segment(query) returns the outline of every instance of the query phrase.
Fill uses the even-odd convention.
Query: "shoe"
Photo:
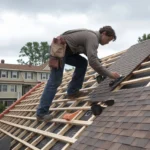
[[[41,121],[48,122],[54,118],[54,115],[50,114],[47,114],[43,116],[36,116],[37,121]]]
[[[81,97],[86,96],[89,94],[89,91],[78,91],[72,94],[67,95],[69,94],[67,94],[66,98],[71,99],[77,98]]]

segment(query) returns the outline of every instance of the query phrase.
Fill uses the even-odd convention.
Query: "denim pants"
[[[67,90],[67,94],[72,94],[78,91],[82,88],[82,83],[83,85],[84,78],[87,68],[87,64],[88,64],[86,59],[80,55],[78,54],[73,54],[69,48],[68,49],[68,45],[67,47],[65,56],[63,60],[63,67],[58,69],[51,69],[50,76],[44,90],[40,100],[40,103],[37,109],[36,115],[38,116],[42,116],[45,115],[49,113],[49,108],[51,105],[57,91],[57,89],[60,85],[62,81],[63,73],[64,69],[64,65],[67,64],[72,65],[70,66],[75,66],[75,71],[74,71],[72,79],[69,84]]]

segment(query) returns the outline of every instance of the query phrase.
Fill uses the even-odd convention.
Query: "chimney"
[[[6,61],[2,59],[1,62],[1,64],[4,64],[5,62]]]

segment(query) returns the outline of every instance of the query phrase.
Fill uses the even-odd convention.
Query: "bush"
[[[0,102],[0,113],[4,111],[5,109],[5,105],[4,104]]]

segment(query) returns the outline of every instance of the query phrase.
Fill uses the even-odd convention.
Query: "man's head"
[[[101,30],[99,30],[100,36],[100,44],[103,45],[107,44],[111,41],[113,41],[111,40],[115,41],[117,37],[116,36],[115,32],[112,28],[111,26],[105,26],[99,29]]]

